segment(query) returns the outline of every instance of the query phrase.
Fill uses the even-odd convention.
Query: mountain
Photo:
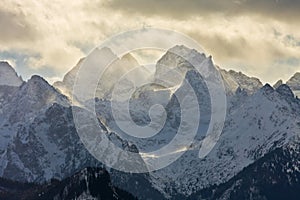
[[[32,76],[32,78],[18,87],[14,88],[14,93],[5,97],[1,103],[0,132],[1,141],[0,148],[0,167],[1,177],[23,182],[25,181],[39,183],[53,179],[51,178],[62,179],[71,176],[76,172],[86,167],[92,166],[96,167],[104,165],[94,158],[87,150],[82,143],[77,133],[73,118],[71,103],[67,97],[62,94],[41,77],[37,76]],[[162,197],[157,191],[151,188],[146,174],[139,176],[123,173],[118,173],[111,170],[113,181],[118,183],[118,186],[128,188],[128,183],[124,180],[130,180],[138,185],[128,189],[136,194],[142,196],[151,194]],[[122,147],[131,150],[135,150],[134,146],[121,139],[120,137],[115,137],[115,133],[109,132],[99,121],[104,133],[115,143],[125,145]],[[140,188],[148,184],[148,192],[142,191]],[[84,107],[78,109],[83,113],[87,112]]]
[[[176,92],[180,93],[185,87],[183,83],[184,79],[188,81],[196,92],[202,116],[199,129],[194,143],[183,156],[166,168],[150,173],[150,181],[154,187],[168,198],[188,196],[202,188],[206,188],[213,183],[219,184],[227,181],[243,169],[275,148],[288,143],[298,130],[296,119],[300,117],[294,112],[299,109],[296,102],[287,85],[279,86],[276,91],[269,85],[264,85],[256,78],[251,78],[239,72],[222,70],[213,63],[212,58],[183,46],[176,46],[171,49],[158,61],[154,80],[157,84],[141,88],[130,101],[131,115],[135,122],[141,125],[149,123],[148,109],[157,102],[161,103],[167,109],[167,120],[163,129],[156,135],[144,141],[127,136],[117,125],[110,109],[110,101],[100,100],[96,102],[96,111],[108,128],[135,145],[143,152],[162,147],[170,142],[176,132],[180,119],[180,112],[178,103],[175,99]],[[198,158],[199,149],[210,120],[210,103],[209,94],[201,77],[186,59],[190,59],[205,71],[209,76],[213,76],[213,70],[219,70],[223,79],[227,93],[228,106],[225,126],[220,139],[210,154],[202,160]],[[160,88],[162,76],[170,84],[165,88]],[[181,78],[175,78],[178,73]]]
[[[195,65],[194,67],[192,62],[198,63],[199,65],[205,61],[210,62],[211,58],[207,58],[204,54],[200,53],[193,49],[190,49],[182,45],[177,45],[167,51],[158,61],[156,65],[155,78],[156,82],[160,83],[161,82],[167,80],[167,83],[170,84],[170,87],[173,87],[177,85],[181,84],[185,77],[186,72],[196,67]]]
[[[18,86],[5,85],[0,87],[0,175],[5,178],[25,182],[43,183],[54,178],[59,180],[53,187],[63,189],[66,183],[69,192],[77,182],[64,182],[67,177],[78,177],[77,172],[88,167],[105,167],[86,150],[79,137],[75,127],[72,109],[78,110],[88,118],[92,115],[89,111],[88,102],[94,101],[101,133],[106,135],[112,142],[127,151],[131,151],[141,154],[137,165],[152,157],[151,151],[161,148],[170,143],[177,133],[182,121],[182,108],[187,110],[183,127],[190,123],[197,123],[196,135],[192,143],[174,148],[170,153],[157,155],[164,163],[169,156],[184,153],[180,158],[165,168],[148,173],[140,174],[125,173],[112,169],[107,169],[113,185],[129,192],[140,199],[187,199],[191,195],[200,195],[218,185],[222,188],[222,184],[230,185],[237,175],[271,155],[279,149],[287,148],[293,145],[300,132],[300,103],[288,84],[277,84],[275,89],[268,84],[263,86],[259,79],[247,76],[241,72],[227,71],[215,65],[211,56],[207,56],[184,46],[174,46],[158,61],[153,78],[149,73],[149,84],[138,86],[128,101],[129,106],[124,108],[118,99],[111,98],[114,88],[124,73],[130,75],[121,80],[125,89],[132,88],[131,77],[145,77],[143,71],[134,71],[137,64],[130,55],[118,59],[110,49],[96,50],[92,55],[90,70],[96,73],[98,68],[97,61],[102,50],[108,58],[115,59],[117,63],[114,68],[105,72],[105,76],[100,79],[97,92],[100,98],[91,99],[78,103],[67,97],[76,82],[75,77],[84,59],[64,77],[63,81],[52,86],[40,76],[35,76]],[[227,110],[224,127],[221,135],[211,152],[203,158],[199,159],[199,152],[213,115],[219,113],[212,106],[210,92],[206,83],[212,83],[217,77],[219,71],[223,81],[227,99]],[[112,111],[115,102],[122,112],[129,108],[129,115],[125,112],[117,116],[125,123],[133,121],[138,125],[143,126],[150,124],[154,130],[164,124],[157,134],[145,139],[136,138],[127,134],[119,125]],[[159,103],[166,112],[156,111],[149,114],[149,109]],[[180,106],[180,96],[192,100],[195,95],[197,104],[193,101]],[[197,105],[200,111],[200,121],[196,113]],[[189,86],[195,93],[186,93]],[[114,154],[108,150],[104,152],[107,156]],[[78,77],[88,81],[90,76]],[[297,164],[297,156],[290,165]],[[87,189],[81,198],[86,198]],[[199,74],[195,67],[204,73]],[[160,119],[166,117],[165,123]]]
[[[136,145],[143,153],[155,149],[160,148],[169,143],[176,133],[180,119],[179,103],[175,101],[176,92],[184,91],[185,86],[182,80],[187,80],[191,85],[197,96],[201,113],[200,128],[194,142],[191,147],[187,147],[185,154],[168,167],[150,173],[150,180],[153,186],[168,198],[183,199],[182,195],[187,197],[196,191],[209,186],[213,183],[218,184],[228,181],[243,169],[276,148],[290,142],[299,131],[298,123],[299,117],[297,113],[299,109],[298,102],[287,85],[281,85],[275,90],[268,84],[264,86],[258,79],[249,77],[239,72],[220,70],[227,90],[227,112],[224,130],[218,142],[212,151],[202,161],[198,156],[201,143],[210,121],[210,103],[209,94],[201,76],[193,68],[190,63],[184,61],[182,57],[190,57],[197,62],[212,77],[214,69],[221,70],[214,65],[211,58],[183,46],[176,46],[165,54],[158,62],[155,78],[158,85],[145,88],[131,100],[131,116],[134,121],[141,125],[149,123],[148,108],[159,100],[167,111],[167,119],[163,128],[158,134],[144,141],[127,136],[116,124],[110,110],[110,102],[99,101],[95,104],[98,115],[105,119],[105,125],[122,137]],[[159,88],[160,77],[164,72],[166,75],[164,80],[169,80],[169,88]],[[161,99],[146,91],[151,91],[151,87],[156,91],[167,91],[171,96],[163,94]],[[184,79],[172,79],[173,75],[168,77],[170,71],[180,74]],[[188,54],[178,56],[170,51]],[[195,120],[192,114],[190,120]]]
[[[300,73],[298,72],[296,73],[288,80],[286,84],[290,86],[289,87],[293,90],[300,90]]]
[[[95,58],[96,61],[93,63],[87,64],[95,73],[100,67],[104,70],[102,75],[99,77],[97,90],[96,93],[96,97],[101,98],[110,99],[112,91],[115,85],[123,75],[130,72],[131,76],[138,77],[141,79],[146,79],[152,75],[145,67],[139,65],[137,61],[131,54],[127,54],[120,58],[119,58],[108,48],[104,48],[102,49],[97,49],[93,51],[93,55],[89,55],[89,62]],[[71,97],[72,95],[74,85],[77,74],[79,72],[80,68],[85,62],[85,58],[81,58],[77,65],[70,70],[64,77],[62,81],[54,82],[53,86],[59,89],[64,95]],[[104,57],[106,61],[110,61],[112,62],[109,66],[105,66],[104,64],[97,61],[100,57]],[[88,83],[89,79],[86,80]]]
[[[151,173],[153,184],[164,193],[174,195],[178,193],[188,196],[196,191],[207,187],[212,184],[219,184],[228,180],[244,168],[274,149],[292,141],[294,136],[300,133],[299,122],[299,101],[290,96],[285,96],[285,93],[281,94],[268,85],[267,85],[251,96],[243,96],[239,97],[241,102],[234,107],[229,109],[222,134],[218,142],[214,148],[205,158],[201,160],[197,157],[199,148],[192,149],[188,151],[180,158],[169,166],[161,170]],[[172,194],[175,189],[176,192]]]
[[[185,77],[186,72],[192,69],[197,68],[201,68],[201,71],[205,73],[201,75],[209,75],[212,68],[217,68],[219,71],[222,77],[226,91],[231,94],[235,92],[239,87],[249,93],[253,93],[262,87],[263,85],[259,79],[254,77],[249,77],[241,72],[236,72],[232,70],[227,71],[220,68],[214,64],[211,56],[206,57],[206,55],[198,52],[194,49],[190,49],[182,45],[177,45],[167,51],[157,63],[156,67],[155,78],[160,79],[166,80],[174,85],[180,84]],[[193,63],[195,64],[193,67]]]
[[[8,62],[2,61],[0,61],[0,86],[4,85],[9,86],[15,86],[17,87],[21,85],[22,83],[23,82],[21,77],[19,77],[15,71],[12,66],[10,66]]]
[[[110,176],[106,170],[102,168],[92,168],[88,167],[90,168],[85,168],[71,176],[61,181],[54,179],[48,182],[42,184],[26,183],[21,183],[4,179],[0,179],[0,198],[8,200],[24,200],[28,199],[33,200],[50,200],[54,199],[67,200],[71,199],[84,200],[88,199],[95,200],[133,200],[137,198],[127,192],[116,187],[111,183]]]

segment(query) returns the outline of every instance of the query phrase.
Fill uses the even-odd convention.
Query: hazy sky
[[[165,28],[182,32],[196,39],[213,58],[216,63],[223,68],[239,70],[249,75],[259,77],[262,81],[273,83],[280,78],[286,80],[295,72],[300,70],[300,0],[294,0],[169,0],[128,0],[86,1],[81,0],[71,1],[2,0],[0,10],[0,59],[9,61],[25,79],[34,74],[39,74],[45,77],[51,82],[60,78],[83,57],[91,50],[109,36],[128,30],[140,28],[146,25],[157,28]]]

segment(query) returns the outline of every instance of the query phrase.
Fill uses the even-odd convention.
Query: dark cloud
[[[115,9],[119,9],[125,11],[129,13],[137,13],[145,15],[150,15],[169,16],[173,18],[181,18],[196,14],[199,15],[205,15],[214,11],[217,12],[223,12],[224,10],[235,9],[229,5],[228,6],[227,0],[218,1],[216,0],[209,1],[201,0],[191,0],[187,1],[179,0],[138,0],[140,1],[132,0],[112,0],[105,5]],[[231,5],[238,6],[237,4],[231,3]]]
[[[3,43],[9,43],[13,41],[20,41],[25,42],[23,41],[31,40],[30,41],[35,39],[37,35],[37,33],[34,27],[27,21],[26,22],[26,18],[24,14],[20,12],[16,13],[13,13],[6,10],[4,10],[0,8],[0,36],[1,34],[0,41]]]
[[[251,14],[274,18],[278,20],[286,20],[298,22],[300,15],[300,0],[221,0],[190,0],[186,1],[182,0],[118,0],[112,0],[105,4],[106,6],[130,13],[137,13],[145,15],[149,15],[168,16],[172,18],[186,18],[192,16],[202,16],[213,15],[217,13],[232,16],[237,16],[247,14],[251,15]]]

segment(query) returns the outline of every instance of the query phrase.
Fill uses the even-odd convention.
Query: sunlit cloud
[[[138,1],[130,0],[95,1],[48,1],[18,0],[4,0],[0,9],[0,35],[0,52],[17,52],[27,57],[21,61],[25,66],[16,66],[20,73],[25,73],[25,79],[30,77],[31,73],[37,73],[42,75],[52,82],[59,78],[95,47],[108,37],[117,33],[144,27],[166,28],[184,33],[198,41],[208,54],[212,55],[215,62],[223,68],[239,70],[253,76],[257,76],[266,82],[273,82],[280,78],[287,79],[295,72],[300,70],[300,66],[298,62],[290,63],[291,59],[300,59],[300,47],[299,8],[300,2],[291,0],[283,1],[269,0],[265,1],[251,0],[198,1],[194,0],[187,1],[169,0],[164,1],[152,0],[142,0]],[[141,52],[135,57],[149,63],[153,57],[156,61],[160,53]],[[18,59],[15,57],[6,58],[8,59]],[[5,59],[3,54],[0,59]],[[16,60],[16,65],[21,62]]]

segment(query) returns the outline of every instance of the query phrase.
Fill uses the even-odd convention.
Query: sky
[[[25,80],[34,74],[42,75],[51,83],[62,78],[64,74],[93,49],[110,36],[129,30],[148,27],[169,29],[184,33],[197,41],[221,68],[241,71],[250,76],[258,77],[264,82],[275,83],[278,79],[288,80],[295,72],[300,71],[300,0],[177,0],[93,0],[89,1],[81,0],[72,1],[20,0],[2,0],[0,11],[0,60],[7,60]]]

